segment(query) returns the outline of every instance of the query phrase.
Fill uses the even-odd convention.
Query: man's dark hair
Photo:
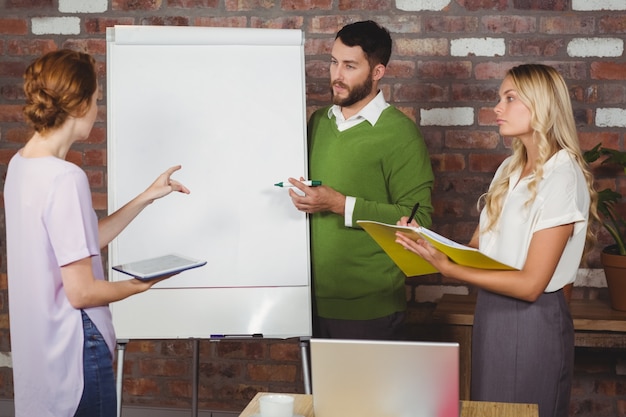
[[[389,31],[375,22],[370,20],[357,22],[345,26],[336,34],[336,39],[340,39],[342,43],[349,47],[360,46],[365,54],[371,67],[380,64],[387,66],[391,55],[392,41]]]

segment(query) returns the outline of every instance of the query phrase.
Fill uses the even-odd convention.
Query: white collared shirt
[[[562,256],[552,277],[544,292],[552,292],[575,280],[585,242],[590,200],[586,182],[582,172],[573,157],[564,150],[560,150],[545,163],[542,181],[538,184],[536,197],[529,205],[527,203],[532,194],[527,185],[532,179],[532,175],[520,179],[521,169],[511,174],[509,181],[509,191],[505,197],[497,228],[489,232],[481,233],[479,245],[480,251],[499,261],[519,269],[524,266],[533,234],[537,231],[566,224],[573,223],[574,230],[565,247]],[[510,157],[498,168],[493,181],[502,174],[503,167],[510,162]],[[481,225],[486,224],[488,219],[484,208],[480,218]]]
[[[350,128],[355,126],[364,121],[368,121],[373,127],[382,113],[389,105],[386,101],[382,92],[380,90],[377,95],[357,113],[346,120],[339,105],[333,105],[328,111],[328,116],[330,119],[334,115],[338,130],[342,132]],[[346,196],[344,216],[344,223],[346,227],[353,227],[352,221],[354,208],[356,203],[356,198],[351,196]]]

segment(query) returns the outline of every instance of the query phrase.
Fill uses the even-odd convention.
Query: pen
[[[418,209],[419,209],[420,204],[418,201],[414,206],[409,217],[407,221],[407,224],[411,222],[414,218],[416,214]]]
[[[322,185],[322,182],[317,180],[303,180],[305,181],[301,181],[304,185],[311,186],[311,187],[320,186]],[[273,185],[280,187],[294,187],[292,184],[287,181],[283,182],[276,183]]]

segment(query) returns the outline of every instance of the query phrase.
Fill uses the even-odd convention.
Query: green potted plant
[[[622,197],[620,193],[609,188],[598,191],[598,210],[603,226],[612,238],[614,243],[604,248],[599,256],[604,269],[612,308],[621,311],[626,311],[626,222],[623,216],[619,213],[617,204]],[[626,174],[626,152],[604,147],[600,143],[592,149],[584,152],[584,158],[589,164],[603,157],[601,165],[612,165],[621,168],[618,172]]]

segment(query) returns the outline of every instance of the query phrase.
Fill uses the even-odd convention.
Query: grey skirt
[[[539,417],[568,417],[574,362],[574,332],[572,319],[562,290],[552,293],[544,293],[536,302],[530,303],[479,289],[474,320],[472,344],[471,398],[476,401],[530,403],[539,404]]]

